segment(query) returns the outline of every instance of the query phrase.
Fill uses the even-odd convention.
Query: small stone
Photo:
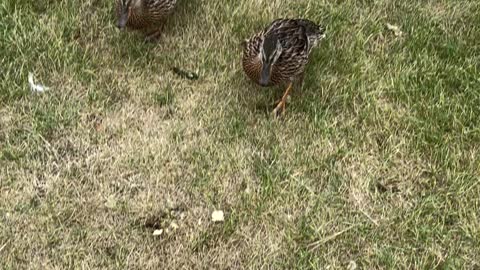
[[[223,222],[224,220],[224,212],[221,210],[215,210],[214,212],[213,210],[211,217],[213,222]]]
[[[171,228],[175,230],[179,228],[179,225],[176,223],[174,222],[173,221],[170,225]]]
[[[357,265],[355,261],[351,260],[353,261],[350,261],[348,266],[347,269],[350,270],[355,270],[357,269]]]

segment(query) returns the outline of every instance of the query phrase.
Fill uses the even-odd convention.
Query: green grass
[[[225,1],[181,0],[174,16],[170,16],[159,44],[145,44],[139,34],[118,32],[114,25],[113,1],[61,1],[5,0],[0,3],[0,252],[3,269],[46,269],[95,268],[118,269],[238,269],[344,269],[355,263],[359,269],[472,269],[480,267],[480,5],[479,1],[312,1]],[[327,37],[311,56],[303,89],[294,91],[284,118],[276,119],[270,114],[283,89],[261,89],[248,80],[241,69],[241,41],[279,17],[305,17],[327,26]],[[31,94],[26,80],[29,71],[51,90],[41,94]],[[200,79],[192,82],[172,73],[172,66],[199,73]],[[212,223],[209,216],[214,209],[225,210],[225,223]],[[388,23],[398,25],[405,34],[398,38],[384,26]],[[152,236],[155,229],[165,229],[162,236]]]

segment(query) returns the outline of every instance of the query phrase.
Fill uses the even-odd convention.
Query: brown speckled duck
[[[151,41],[156,39],[160,34],[162,24],[166,16],[172,12],[176,4],[177,0],[116,0],[116,4],[117,24],[118,28],[122,29],[126,28],[143,31],[146,35],[146,40]]]
[[[245,72],[249,78],[261,86],[288,85],[284,95],[278,103],[274,111],[275,115],[282,114],[285,110],[286,100],[293,86],[293,83],[297,81],[303,81],[303,74],[311,52],[314,47],[325,37],[325,32],[324,28],[306,19],[277,19],[262,31],[245,41],[242,64]]]

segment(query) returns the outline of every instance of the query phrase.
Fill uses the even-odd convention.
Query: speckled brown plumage
[[[245,73],[251,80],[262,86],[268,86],[284,84],[290,84],[275,111],[284,110],[286,97],[291,89],[294,81],[302,77],[305,67],[308,62],[309,56],[312,50],[325,35],[322,27],[308,20],[302,19],[277,19],[271,23],[268,27],[253,36],[245,42],[242,62]]]
[[[172,12],[176,4],[177,0],[116,0],[117,26],[122,29],[126,27],[127,28],[135,30],[140,30],[148,34],[146,35],[158,34],[158,29],[162,24],[166,16]]]

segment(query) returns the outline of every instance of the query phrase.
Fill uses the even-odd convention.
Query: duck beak
[[[260,79],[259,84],[262,86],[268,86],[270,82],[271,70],[271,64],[266,63],[266,64],[263,65]]]
[[[128,9],[124,8],[126,9],[122,9],[121,14],[119,18],[117,23],[117,27],[122,30],[125,29],[128,20],[129,14]]]
[[[246,47],[249,41],[250,40],[246,39],[241,42],[241,47],[244,48]]]

